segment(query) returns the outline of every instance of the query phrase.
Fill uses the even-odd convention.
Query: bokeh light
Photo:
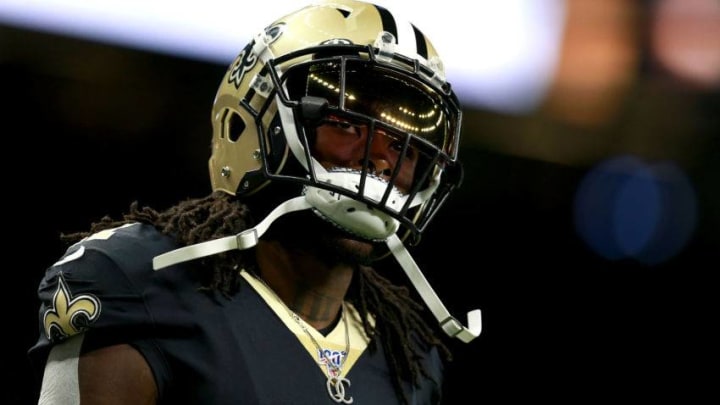
[[[701,87],[720,87],[720,1],[714,0],[660,0],[655,7],[651,34],[652,50],[659,63],[672,74],[683,81]]]
[[[634,156],[621,156],[604,161],[589,171],[581,183],[575,196],[574,215],[576,231],[592,250],[608,260],[633,259],[649,265],[659,264],[675,256],[685,245],[692,235],[697,221],[697,206],[695,193],[687,177],[675,164],[668,162],[650,164]]]

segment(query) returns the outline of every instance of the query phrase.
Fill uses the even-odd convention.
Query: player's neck
[[[353,272],[352,267],[347,265],[329,266],[317,258],[304,252],[288,249],[278,242],[270,241],[261,241],[257,246],[257,260],[259,268],[260,276],[276,293],[285,303],[288,307],[316,329],[320,330],[335,322],[350,284]]]

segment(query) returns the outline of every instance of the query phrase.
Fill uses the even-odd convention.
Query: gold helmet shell
[[[342,0],[338,1],[320,1],[278,19],[253,38],[234,60],[225,73],[214,100],[211,119],[213,128],[212,149],[209,166],[212,189],[235,195],[251,195],[272,182],[293,179],[299,184],[318,183],[313,171],[314,164],[307,149],[308,139],[303,126],[308,120],[299,112],[307,107],[287,89],[290,72],[309,72],[309,69],[297,68],[324,54],[339,58],[350,58],[349,64],[393,77],[393,82],[411,83],[408,87],[429,100],[428,105],[437,110],[432,127],[433,139],[417,142],[431,145],[436,151],[432,158],[432,173],[426,174],[424,190],[416,189],[410,199],[419,203],[405,206],[402,213],[394,212],[393,216],[406,217],[401,222],[412,227],[419,221],[421,229],[450,191],[460,184],[461,174],[457,157],[461,119],[459,103],[446,80],[443,66],[435,48],[429,40],[417,27],[380,6],[360,1]],[[370,118],[410,136],[420,138],[411,128],[421,128],[377,115]],[[386,96],[387,88],[372,89],[375,99]],[[345,104],[341,101],[330,106],[340,112],[346,112]],[[329,87],[342,88],[340,83],[331,83]],[[412,102],[414,95],[406,95],[406,101]],[[409,212],[408,208],[422,206]]]

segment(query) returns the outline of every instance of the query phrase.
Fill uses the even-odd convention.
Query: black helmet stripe
[[[428,52],[426,40],[424,35],[415,25],[411,24],[415,35],[417,53],[421,56],[426,59],[428,58]]]
[[[392,34],[396,39],[396,43],[399,44],[401,40],[407,42],[411,40],[408,38],[399,38],[399,31],[394,17],[388,10],[375,4],[375,7],[379,13],[381,20],[383,32],[384,30]],[[425,36],[414,24],[409,24],[413,31],[415,47],[416,53],[426,59],[428,58],[428,49]],[[405,32],[409,34],[409,30]]]
[[[388,10],[380,6],[375,5],[375,7],[378,11],[380,15],[382,24],[382,29],[392,34],[396,39],[399,43],[398,33],[397,28],[394,17],[392,15]]]

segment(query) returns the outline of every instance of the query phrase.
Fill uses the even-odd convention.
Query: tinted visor
[[[340,59],[326,59],[295,66],[286,72],[283,79],[289,98],[296,101],[305,96],[312,96],[326,99],[331,109],[377,120],[390,127],[407,134],[423,139],[454,159],[456,150],[459,115],[458,108],[448,97],[437,92],[431,87],[404,71],[396,71],[364,59],[345,59],[344,69]]]

